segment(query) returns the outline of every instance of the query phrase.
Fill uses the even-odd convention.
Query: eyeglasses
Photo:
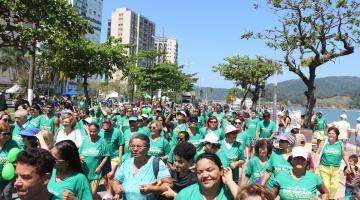
[[[195,120],[191,120],[190,123],[197,123],[197,121]]]
[[[240,122],[234,122],[234,124],[239,125],[243,124]]]
[[[10,132],[2,132],[1,135],[4,136],[10,136]]]
[[[151,129],[156,129],[158,127],[152,126],[151,125]]]
[[[139,149],[143,149],[147,147],[148,146],[140,146],[130,145],[129,148],[131,149],[135,149],[135,148]]]

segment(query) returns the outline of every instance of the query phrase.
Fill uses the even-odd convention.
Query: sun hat
[[[341,114],[340,117],[340,118],[344,119],[347,119],[347,115],[345,114]]]
[[[231,125],[227,125],[224,130],[225,134],[228,134],[236,131],[236,135],[238,132],[238,130],[235,126]]]
[[[307,147],[297,146],[299,147],[294,147],[292,150],[292,155],[293,159],[297,157],[302,157],[307,160],[308,156],[308,152],[306,148]]]
[[[29,128],[27,129],[26,129],[20,132],[19,135],[24,136],[31,136],[33,137],[37,135],[39,131],[39,129],[35,128]]]
[[[219,144],[219,138],[216,134],[212,133],[208,133],[203,140],[200,141],[204,143],[205,142],[206,142],[214,144]]]
[[[294,144],[295,142],[295,137],[288,133],[284,133],[279,135],[278,135],[275,137],[279,140],[283,140],[287,141],[291,144]]]

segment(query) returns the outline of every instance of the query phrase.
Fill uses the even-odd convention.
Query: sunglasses
[[[199,121],[193,120],[191,120],[190,123],[197,123]]]
[[[152,126],[151,125],[151,129],[156,129],[158,127]]]
[[[239,125],[243,124],[240,122],[234,122],[234,124]]]
[[[209,121],[209,123],[217,123],[217,121]]]

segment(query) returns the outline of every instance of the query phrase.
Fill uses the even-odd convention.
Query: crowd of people
[[[18,199],[34,199],[38,200],[59,199],[73,200],[110,199],[138,200],[145,199],[170,199],[181,200],[186,199],[225,200],[229,199],[246,200],[257,199],[261,200],[284,199],[334,199],[339,186],[340,169],[346,177],[345,199],[360,199],[360,181],[358,177],[358,155],[348,155],[344,150],[346,145],[342,130],[348,132],[341,123],[328,124],[320,112],[311,120],[314,134],[318,141],[318,147],[316,153],[306,147],[306,139],[299,129],[290,127],[291,118],[283,111],[277,121],[273,121],[270,112],[263,110],[233,110],[227,105],[213,104],[185,105],[163,104],[141,102],[134,104],[122,104],[113,99],[94,106],[88,106],[85,102],[80,106],[74,106],[70,100],[65,101],[57,112],[53,102],[45,102],[41,105],[18,104],[14,115],[4,112],[0,116],[0,169],[3,173],[0,177],[0,199],[12,199],[15,191]],[[13,177],[4,176],[6,163],[11,163],[8,155],[15,147],[21,150],[14,162],[15,170]],[[99,185],[104,185],[105,195],[99,196]],[[339,169],[343,159],[346,168]]]

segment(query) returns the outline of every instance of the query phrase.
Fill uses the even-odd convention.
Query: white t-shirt
[[[349,131],[351,127],[349,123],[349,122],[342,120],[340,121],[339,121],[335,123],[335,127],[338,128],[338,129],[340,133],[338,139],[349,139],[348,136],[348,129]]]
[[[80,131],[77,129],[73,130],[70,134],[66,135],[63,129],[59,131],[57,135],[56,142],[59,142],[65,140],[71,140],[75,143],[77,147],[81,147],[80,146],[82,143],[82,137]]]

